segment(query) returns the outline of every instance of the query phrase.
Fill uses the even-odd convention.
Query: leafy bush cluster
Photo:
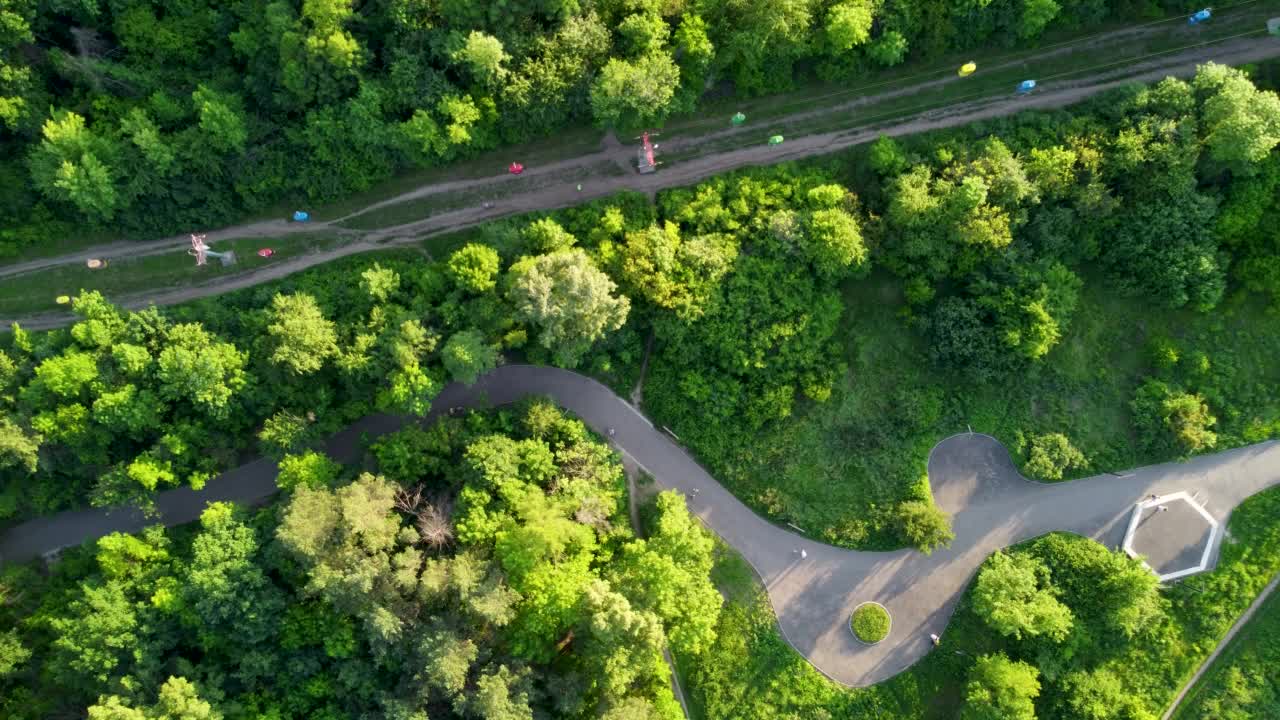
[[[1186,8],[1166,1],[1114,5],[1100,1],[1002,0],[955,4],[944,0],[782,0],[763,4],[733,0],[687,3],[555,0],[484,2],[397,0],[365,4],[348,0],[108,0],[6,0],[0,43],[0,206],[7,221],[0,231],[0,256],[92,229],[156,232],[223,224],[286,199],[324,201],[364,189],[402,168],[443,165],[485,149],[547,136],[572,123],[630,126],[658,123],[673,113],[691,112],[705,91],[721,82],[744,96],[786,90],[806,76],[841,82],[914,57],[932,57],[950,49],[1032,41],[1052,26],[1074,28]]]
[[[105,718],[460,718],[526,720],[538,717],[674,720],[682,717],[662,654],[665,646],[696,658],[714,641],[720,599],[709,581],[712,542],[675,493],[660,494],[648,539],[634,538],[627,519],[622,468],[610,449],[547,401],[532,401],[512,410],[442,420],[424,431],[415,427],[382,439],[374,450],[384,473],[395,467],[397,475],[301,473],[303,480],[271,507],[250,514],[224,502],[208,506],[196,527],[165,531],[157,525],[136,536],[112,534],[56,565],[47,578],[26,567],[8,567],[0,577],[4,631],[0,633],[0,714],[12,719],[73,715]]]

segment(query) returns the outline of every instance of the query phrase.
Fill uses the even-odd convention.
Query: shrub
[[[928,555],[935,548],[948,545],[955,536],[950,528],[948,516],[929,500],[910,500],[898,504],[896,514],[902,538],[907,543]]]
[[[1185,456],[1216,446],[1218,435],[1209,429],[1218,423],[1202,397],[1171,386],[1160,380],[1148,379],[1138,390],[1131,404],[1135,425],[1141,442],[1152,452],[1178,451]]]
[[[1087,459],[1081,451],[1072,445],[1068,437],[1060,432],[1032,436],[1025,469],[1028,474],[1037,479],[1048,481],[1057,481],[1063,479],[1065,471],[1084,468],[1088,465]]]
[[[864,642],[873,644],[881,641],[888,635],[891,624],[891,619],[887,611],[879,604],[869,602],[861,605],[854,610],[851,617],[851,628],[858,639]]]

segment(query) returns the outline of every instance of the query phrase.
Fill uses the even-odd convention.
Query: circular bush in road
[[[891,625],[891,618],[887,610],[877,602],[864,602],[853,611],[850,622],[852,632],[859,641],[869,644],[878,643],[888,635]]]

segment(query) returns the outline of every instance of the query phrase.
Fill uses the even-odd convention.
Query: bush
[[[1050,433],[1032,437],[1025,469],[1030,476],[1045,481],[1057,481],[1062,480],[1066,471],[1087,467],[1088,461],[1082,452],[1071,444],[1067,436],[1061,433]]]
[[[862,641],[871,644],[878,643],[888,635],[891,625],[891,619],[889,613],[880,604],[869,602],[863,604],[856,608],[851,617],[851,628],[857,638]]]
[[[1210,430],[1217,422],[1202,397],[1171,386],[1161,380],[1149,379],[1139,387],[1131,406],[1140,440],[1153,452],[1176,452],[1184,456],[1212,448],[1217,444],[1217,434]]]
[[[900,503],[897,507],[896,516],[903,541],[928,555],[936,547],[948,545],[955,536],[950,528],[948,516],[929,500],[911,500]]]

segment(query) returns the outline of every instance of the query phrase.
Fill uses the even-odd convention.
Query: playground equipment
[[[736,127],[742,124],[746,121],[746,116],[741,112],[736,112],[731,118],[731,125]]]
[[[1036,87],[1036,80],[1024,80],[1017,86],[1016,94],[1021,95],[1025,95],[1031,93]]]
[[[1211,17],[1211,8],[1206,8],[1196,12],[1189,17],[1188,24],[1193,25],[1199,24],[1209,20]]]
[[[640,174],[648,174],[654,172],[660,163],[655,160],[654,152],[659,146],[651,142],[651,137],[656,137],[658,133],[650,133],[646,130],[638,139],[642,141],[641,147],[637,150],[637,169]]]
[[[961,77],[966,77],[972,74],[976,71],[977,67],[976,62],[970,61],[961,66],[957,74]]]
[[[779,145],[784,141],[784,137],[781,135],[772,135],[768,140],[768,145]]]
[[[305,222],[309,221],[309,213],[299,210],[293,212],[292,219],[295,222]]]
[[[515,175],[520,175],[524,171],[524,167],[521,163],[515,162],[511,162],[508,168],[509,173]]]
[[[224,252],[213,251],[205,242],[206,235],[201,235],[191,234],[192,249],[187,252],[195,257],[197,266],[205,266],[208,257],[218,258],[224,267],[235,263],[235,253],[230,251]]]

